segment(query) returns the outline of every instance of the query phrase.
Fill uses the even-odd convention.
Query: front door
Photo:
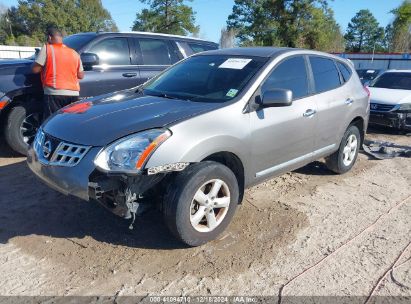
[[[92,45],[87,52],[96,54],[99,58],[99,65],[93,66],[91,70],[85,71],[85,77],[80,83],[81,88],[80,93],[82,97],[94,96],[130,88],[134,87],[142,83],[138,66],[131,63],[129,41],[128,37],[111,37],[99,41]]]
[[[316,115],[317,106],[314,97],[310,96],[310,88],[308,78],[306,59],[302,56],[294,56],[284,60],[277,65],[266,79],[261,87],[261,96],[267,91],[271,89],[287,89],[293,91],[293,103],[289,106],[263,108],[251,113],[251,130],[252,146],[251,150],[256,180],[263,179],[271,175],[286,171],[308,162],[311,160],[314,144],[315,131],[317,122]]]

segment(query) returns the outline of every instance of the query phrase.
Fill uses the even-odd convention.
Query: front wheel
[[[4,134],[6,141],[10,147],[15,151],[21,154],[26,155],[29,146],[32,142],[39,127],[41,123],[41,113],[40,106],[31,101],[26,103],[18,104],[12,108],[8,114],[6,123],[5,134]]]
[[[237,180],[234,174],[230,169],[223,165],[215,162],[209,161],[191,165],[184,171],[178,174],[168,189],[165,197],[164,206],[164,214],[166,223],[173,234],[181,241],[190,246],[198,246],[217,238],[220,233],[225,230],[232,218],[238,205],[239,193],[239,189]]]
[[[360,133],[358,127],[352,124],[346,131],[340,144],[339,150],[334,153],[326,158],[326,164],[328,168],[338,174],[342,174],[348,172],[352,168],[356,161],[360,147],[361,139]]]

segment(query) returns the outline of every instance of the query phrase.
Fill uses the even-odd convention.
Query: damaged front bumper
[[[411,130],[411,111],[405,112],[386,112],[370,111],[370,117],[369,124],[385,126],[403,130]]]
[[[87,147],[87,150],[79,161],[73,165],[61,165],[61,157],[54,156],[58,151],[59,143],[54,145],[53,140],[42,139],[43,144],[39,145],[35,142],[28,152],[27,162],[30,169],[46,184],[50,187],[66,195],[72,195],[87,201],[93,200],[97,201],[117,215],[126,218],[130,218],[130,212],[136,214],[138,206],[138,201],[142,198],[145,193],[156,185],[167,175],[167,173],[130,175],[104,173],[97,170],[93,161],[102,147]],[[58,148],[51,148],[44,145],[44,142],[51,142],[51,146],[56,146]],[[43,157],[45,153],[47,157]]]

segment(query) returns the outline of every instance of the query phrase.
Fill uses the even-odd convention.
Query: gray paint
[[[127,133],[131,133],[154,127],[167,126],[173,134],[152,154],[145,169],[180,162],[199,162],[216,152],[231,152],[241,160],[245,171],[245,186],[249,187],[271,177],[302,166],[316,159],[329,155],[338,149],[344,132],[353,119],[359,117],[363,119],[366,127],[368,123],[369,108],[368,97],[356,73],[352,70],[352,76],[348,82],[336,89],[297,100],[291,106],[260,109],[256,109],[254,100],[264,79],[281,60],[294,55],[314,55],[325,56],[338,60],[344,60],[333,56],[318,52],[303,50],[266,50],[255,49],[262,56],[271,56],[271,60],[252,80],[244,92],[229,104],[203,104],[174,100],[166,100],[162,98],[138,97],[129,92],[122,102],[112,102],[109,95],[103,98],[93,100],[94,106],[84,114],[56,115],[49,120],[44,127],[45,131],[61,139],[87,145],[103,146]],[[31,164],[32,170],[48,179],[55,173],[48,170],[61,170],[44,167],[38,168]],[[250,49],[213,51],[207,53],[240,54],[249,54]],[[90,158],[81,161],[78,167],[86,166],[88,173]],[[64,168],[61,176],[68,175],[68,183],[73,175]],[[316,115],[304,116],[308,110],[314,110]],[[28,162],[36,162],[35,158],[31,157]]]

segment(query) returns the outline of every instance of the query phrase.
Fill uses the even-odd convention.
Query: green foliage
[[[7,37],[3,38],[2,43],[12,43],[20,45],[40,45],[45,39],[44,33],[47,26],[54,25],[60,28],[65,34],[69,35],[74,33],[103,30],[104,31],[117,31],[117,27],[110,14],[102,5],[100,0],[62,0],[58,1],[48,0],[18,0],[18,7],[11,7],[7,12],[11,26],[12,36],[6,26],[5,31],[8,32]]]
[[[269,0],[235,0],[232,13],[228,18],[227,25],[228,29],[234,29],[238,32],[237,37],[241,45],[274,46],[302,47],[327,51],[338,51],[342,50],[343,40],[340,29],[334,18],[333,12],[328,6],[326,0],[279,0],[275,1]]]
[[[344,37],[346,40],[346,50],[353,52],[371,52],[374,50],[379,51],[384,49],[384,28],[379,26],[378,22],[371,12],[368,10],[361,10],[350,20],[352,21],[348,24],[347,31]]]
[[[397,52],[407,52],[411,51],[411,0],[405,0],[398,8],[392,11],[395,17],[393,22],[391,26],[392,30],[392,34],[391,38],[390,49]]]
[[[141,0],[141,2],[149,5],[149,8],[144,9],[139,13],[136,14],[136,19],[134,22],[132,29],[136,31],[145,31],[172,34],[183,35],[192,34],[196,35],[199,31],[199,27],[195,25],[195,13],[191,7],[185,4],[188,1],[180,0]]]

